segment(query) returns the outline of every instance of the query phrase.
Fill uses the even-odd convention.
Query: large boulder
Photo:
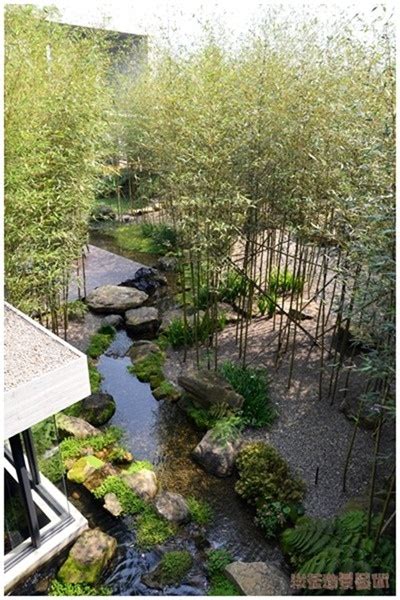
[[[221,441],[217,439],[212,428],[205,435],[193,451],[193,458],[208,472],[219,477],[226,477],[232,475],[236,457],[239,451],[241,444],[241,440],[237,439],[230,441]]]
[[[65,583],[88,583],[93,584],[98,582],[102,573],[115,553],[117,545],[117,540],[97,528],[95,529],[89,529],[83,532],[75,543],[70,551],[67,559],[58,572],[58,578]]]
[[[185,391],[190,399],[196,404],[205,408],[209,408],[215,405],[223,405],[228,406],[234,409],[240,409],[244,403],[244,398],[234,390],[232,386],[220,375],[214,371],[202,370],[191,370],[181,374],[178,378],[178,383]]]
[[[236,561],[225,567],[224,571],[226,575],[238,588],[245,596],[263,596],[267,597],[277,595],[281,596],[290,594],[290,585],[288,576],[274,565],[263,562],[257,562],[247,563]]]
[[[144,307],[128,310],[125,314],[125,323],[128,332],[133,335],[140,335],[155,336],[159,327],[160,322],[158,315],[158,310],[154,307],[149,307]]]
[[[156,354],[160,352],[160,347],[155,343],[148,340],[137,340],[132,344],[127,353],[133,362],[146,358],[150,354]]]
[[[67,472],[67,476],[68,480],[81,484],[85,482],[96,470],[100,469],[104,466],[104,462],[98,458],[92,455],[88,455],[82,457],[77,460]]]
[[[101,434],[101,431],[83,419],[81,418],[66,415],[62,413],[56,414],[56,421],[57,427],[61,435],[73,436],[77,438],[83,438],[87,437]]]
[[[105,285],[97,288],[90,292],[86,298],[86,303],[93,312],[111,314],[123,314],[128,310],[142,306],[144,302],[148,299],[148,295],[144,292],[134,288],[114,285]]]
[[[167,282],[166,278],[162,275],[160,275],[156,269],[149,267],[142,267],[137,270],[133,278],[125,281],[123,283],[124,286],[131,286],[146,293],[146,294],[150,296],[154,294],[158,289],[166,286]]]
[[[143,469],[134,474],[127,473],[122,473],[121,476],[125,483],[141,498],[146,501],[150,501],[156,496],[158,489],[157,479],[155,473],[148,469]]]
[[[156,497],[154,505],[157,512],[160,516],[171,522],[180,523],[186,522],[190,520],[190,511],[187,503],[183,496],[177,493],[167,492],[162,492]]]
[[[98,392],[84,399],[81,406],[81,417],[94,426],[99,426],[103,425],[111,419],[115,412],[116,408],[116,403],[111,395],[103,392]]]

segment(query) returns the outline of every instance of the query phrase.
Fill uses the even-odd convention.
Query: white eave
[[[87,359],[85,355],[26,315],[5,302],[5,315],[4,338],[5,342],[4,357],[5,370],[4,377],[5,388],[4,401],[4,437],[7,439],[90,395],[90,386]]]

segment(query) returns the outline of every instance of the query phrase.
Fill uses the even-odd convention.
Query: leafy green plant
[[[235,560],[227,549],[219,548],[221,549],[214,549],[209,551],[207,555],[206,567],[209,577],[210,583],[207,595],[212,596],[234,596],[241,595],[235,584],[229,580],[223,572],[224,568]]]
[[[165,519],[157,515],[157,514],[153,508],[147,505],[144,511],[138,516],[136,526],[136,540],[138,545],[141,549],[146,550],[156,545],[164,543],[176,533],[176,526],[172,524]]]
[[[201,343],[203,343],[210,339],[215,330],[222,330],[226,324],[226,320],[224,315],[219,315],[215,324],[211,317],[206,314],[195,322],[192,318],[185,323],[184,319],[179,317],[172,320],[164,334],[173,348],[177,349],[185,345],[190,346],[194,344],[196,340]]]
[[[168,585],[174,585],[180,583],[193,566],[193,559],[190,553],[186,550],[177,550],[175,551],[166,552],[163,556],[159,564],[159,578],[161,585],[165,586]]]
[[[299,573],[376,572],[389,572],[392,576],[395,570],[394,545],[389,538],[382,536],[374,551],[374,539],[380,519],[375,516],[372,521],[371,534],[367,535],[367,527],[368,515],[363,511],[350,511],[329,520],[321,520],[308,517],[301,517],[294,528],[287,529],[282,536],[283,549],[288,554],[293,565]]]
[[[46,451],[52,448],[57,442],[57,433],[53,417],[50,417],[33,426],[31,429],[34,441],[36,451],[39,456],[43,455]]]
[[[117,243],[120,247],[126,250],[152,254],[163,254],[175,248],[176,246],[176,234],[173,228],[165,224],[141,223],[143,224],[136,224],[122,225],[111,232]]]
[[[235,415],[235,413],[229,405],[225,404],[215,404],[207,409],[196,405],[188,401],[185,406],[185,410],[190,419],[192,419],[197,427],[202,430],[207,430],[213,428],[219,421]]]
[[[137,514],[143,512],[146,506],[145,502],[135,494],[121,478],[117,476],[109,476],[104,480],[102,484],[93,491],[93,495],[97,498],[103,498],[108,493],[114,493],[117,497],[125,514]]]
[[[259,507],[256,512],[255,522],[264,532],[267,538],[275,538],[287,523],[292,512],[291,507],[279,501],[275,501],[271,502],[266,502]]]
[[[193,521],[199,525],[207,525],[212,521],[213,517],[213,512],[211,507],[206,501],[197,499],[192,496],[187,498],[187,502],[191,516]]]
[[[82,320],[85,316],[88,311],[88,307],[83,301],[79,300],[75,300],[67,303],[67,309],[68,319],[73,320]]]
[[[244,296],[248,290],[248,283],[246,279],[239,274],[230,271],[220,283],[218,290],[218,296],[221,301],[227,302],[230,304],[234,304],[240,296]]]
[[[305,283],[303,278],[298,276],[286,269],[282,271],[274,270],[271,272],[268,284],[269,291],[276,295],[284,295],[290,292],[296,293],[300,293],[303,289]]]
[[[258,298],[257,305],[260,312],[263,317],[267,313],[267,317],[272,317],[275,312],[277,308],[277,295],[275,292],[271,292],[268,296],[266,295],[262,295]]]
[[[122,436],[123,432],[119,427],[113,426],[109,426],[105,431],[98,435],[81,438],[68,437],[61,441],[60,445],[60,449],[63,460],[65,460],[79,457],[84,449],[91,448],[95,452],[100,451],[118,442]]]
[[[141,223],[141,229],[144,236],[151,239],[160,252],[164,253],[176,249],[177,245],[177,231],[172,227],[164,223],[149,223]]]
[[[276,411],[271,405],[269,399],[268,382],[268,378],[266,370],[262,368],[256,368],[244,367],[229,361],[222,364],[220,368],[221,373],[237,392],[244,397],[244,403],[242,409],[242,417],[245,424],[259,427],[271,424],[276,416]]]
[[[242,417],[238,415],[230,415],[230,416],[222,418],[216,421],[211,431],[212,431],[211,435],[214,439],[223,444],[236,440],[239,436],[242,430],[244,425]]]
[[[57,451],[54,455],[48,458],[39,458],[39,468],[43,475],[49,479],[52,483],[58,483],[62,478],[65,472],[65,468],[61,457]]]
[[[144,469],[154,471],[154,467],[153,464],[146,460],[142,460],[144,461],[135,461],[130,464],[128,468],[124,469],[124,471],[130,474],[136,473]]]
[[[103,325],[98,331],[98,332],[91,336],[88,347],[86,351],[91,358],[95,359],[105,352],[115,337],[116,331],[113,327],[108,325]]]
[[[301,502],[305,489],[304,483],[299,479],[292,477],[288,464],[274,448],[262,442],[256,442],[247,445],[239,452],[236,463],[239,474],[239,479],[234,488],[240,496],[253,506],[260,507],[265,503],[276,501],[288,504]]]
[[[95,587],[89,584],[77,583],[75,584],[59,582],[56,578],[51,583],[48,593],[49,596],[62,596],[66,597],[71,596],[112,596],[112,589],[107,586],[97,586]]]

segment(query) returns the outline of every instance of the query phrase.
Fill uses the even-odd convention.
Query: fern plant
[[[330,520],[321,520],[304,517],[298,519],[295,527],[285,530],[282,536],[282,543],[284,551],[289,555],[291,562],[297,571],[304,574],[315,573],[362,572],[388,572],[393,575],[395,566],[393,542],[387,538],[382,537],[374,552],[374,539],[379,522],[379,518],[373,518],[370,535],[367,535],[367,514],[363,511],[350,511]]]

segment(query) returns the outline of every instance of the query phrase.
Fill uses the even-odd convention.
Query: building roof
[[[90,389],[87,362],[87,357],[82,353],[9,304],[5,303],[5,322],[4,331],[5,345],[4,352],[5,410],[5,439],[24,430],[89,395]]]

